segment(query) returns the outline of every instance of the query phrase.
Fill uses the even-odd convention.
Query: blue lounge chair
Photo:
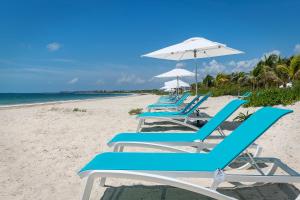
[[[148,112],[151,112],[151,110],[164,109],[168,109],[177,110],[183,105],[185,100],[190,96],[188,95],[187,95],[183,97],[175,103],[173,104],[166,104],[160,103],[152,104],[147,106],[148,110]],[[200,96],[197,96],[190,102],[193,102],[198,101],[196,100],[200,98]]]
[[[171,98],[161,98],[155,103],[158,104],[163,104],[161,103],[169,104],[173,104],[175,103],[182,98],[186,98],[185,97],[187,98],[190,94],[189,92],[185,92],[180,96],[175,96]]]
[[[137,132],[139,132],[146,119],[155,119],[173,122],[174,123],[189,127],[195,130],[198,130],[199,128],[193,125],[188,123],[188,121],[190,117],[194,112],[202,103],[208,99],[211,94],[209,92],[208,94],[202,97],[198,102],[193,105],[189,106],[186,106],[183,110],[179,111],[171,112],[145,112],[138,115],[137,118],[139,119],[139,123],[137,128]]]
[[[239,96],[238,97],[238,98],[243,99],[251,96],[252,94],[252,92],[245,92],[245,93]]]
[[[214,148],[208,153],[135,153],[113,152],[98,154],[78,172],[81,177],[88,177],[82,200],[88,200],[90,195],[95,178],[102,177],[101,185],[104,185],[106,177],[133,179],[155,182],[169,185],[187,190],[213,198],[223,200],[236,200],[236,198],[221,193],[216,190],[221,183],[226,182],[237,183],[241,182],[268,183],[280,182],[281,183],[289,183],[300,182],[300,177],[299,173],[290,168],[278,159],[274,158],[257,158],[250,160],[246,157],[238,157],[272,125],[283,116],[293,111],[282,109],[269,107],[265,107],[254,113],[235,130]],[[253,168],[258,172],[255,174],[249,174],[249,170],[244,174],[235,174],[223,170],[233,161],[242,163],[251,161]],[[209,189],[194,183],[178,179],[179,177],[205,179],[211,179],[213,183]],[[259,167],[258,163],[268,163],[273,164],[272,168],[268,171],[264,171]],[[275,175],[276,168],[280,168],[288,175]]]
[[[177,96],[176,92],[172,93],[171,93],[167,95],[160,96],[159,99],[160,100],[166,99],[167,100],[174,99],[178,97],[178,94]]]
[[[247,102],[246,100],[234,99],[225,106],[212,118],[200,129],[196,132],[188,133],[140,133],[121,133],[116,135],[108,144],[110,147],[114,147],[114,151],[123,151],[125,146],[139,146],[144,147],[157,148],[163,150],[168,150],[178,152],[183,152],[179,149],[173,146],[186,146],[197,147],[197,152],[199,152],[204,148],[211,148],[216,144],[209,144],[203,142],[218,128],[220,135],[224,136],[223,132],[222,132],[220,127],[222,123],[236,111],[239,107]],[[261,151],[257,145],[257,150],[254,156],[256,157]]]

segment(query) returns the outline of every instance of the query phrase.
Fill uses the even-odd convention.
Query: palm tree
[[[265,56],[265,58],[259,62],[252,72],[252,74],[255,78],[257,82],[260,86],[264,86],[266,88],[270,86],[274,85],[278,86],[278,84],[285,84],[290,81],[291,77],[294,77],[294,74],[289,66],[290,60],[291,59],[286,58],[282,58],[279,56],[275,54],[271,54],[269,57]],[[254,79],[251,80],[254,81]]]
[[[251,86],[252,85],[251,78],[249,74],[248,74],[246,75],[245,75],[239,78],[238,80],[238,84],[243,87],[244,86]]]
[[[294,56],[291,61],[290,66],[290,76],[292,80],[300,80],[300,55],[296,55],[298,56]]]
[[[266,65],[263,65],[261,69],[259,75],[257,77],[259,85],[264,86],[266,88],[267,88],[273,85],[277,85],[278,86],[281,82],[282,84],[282,80],[280,80],[273,69],[270,67]]]
[[[229,82],[230,82],[230,76],[224,73],[220,73],[216,75],[215,81],[217,86],[223,85]]]
[[[263,67],[264,65],[265,67],[265,64],[263,60],[260,60],[257,64],[255,68],[253,69],[252,74],[253,76],[258,77],[261,72],[261,71]]]
[[[276,74],[278,77],[279,78],[280,78],[285,86],[290,80],[291,68],[290,68],[284,64],[280,64],[276,66],[275,70]]]
[[[203,84],[207,87],[212,87],[214,83],[214,77],[210,76],[212,75],[207,75],[203,80]]]
[[[264,65],[271,67],[273,69],[275,69],[276,66],[281,59],[278,55],[274,54],[270,54],[272,55],[267,56],[269,57],[265,56]]]
[[[250,81],[252,86],[252,90],[254,90],[256,88],[257,84],[257,78],[251,73],[249,76],[249,81]]]
[[[230,79],[231,83],[238,83],[239,79],[245,76],[247,74],[244,72],[235,72],[230,75]]]

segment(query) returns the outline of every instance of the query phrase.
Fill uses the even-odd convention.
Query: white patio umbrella
[[[189,71],[184,69],[178,68],[176,68],[172,70],[162,74],[155,76],[157,78],[170,78],[175,77],[177,80],[177,87],[173,87],[175,88],[179,88],[180,84],[179,83],[179,78],[182,77],[190,77],[195,76],[195,73]],[[183,83],[186,83],[182,81],[180,81]],[[178,89],[177,92],[178,94]]]
[[[168,81],[164,83],[166,85],[162,88],[166,89],[171,88],[189,88],[190,86],[189,84],[181,80],[179,80],[175,79],[175,80]]]
[[[211,41],[204,38],[196,37],[195,38],[191,38],[182,42],[162,49],[143,55],[141,56],[145,57],[149,57],[161,59],[174,60],[178,61],[183,60],[214,57],[227,55],[238,54],[242,53],[244,52],[234,49],[230,48],[223,44]],[[197,83],[197,66],[196,64],[195,70],[196,92],[197,95],[197,88],[198,90]]]
[[[195,76],[195,73],[189,71],[184,69],[178,68],[176,68],[172,70],[156,76],[154,77],[159,78],[168,78],[177,77],[175,78],[180,77],[188,77]]]
[[[167,87],[169,86],[164,86],[159,89],[161,90],[165,90],[163,91],[170,92],[175,90],[172,88]]]

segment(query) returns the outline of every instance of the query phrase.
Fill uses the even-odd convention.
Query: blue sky
[[[127,1],[123,0],[115,1],[93,1],[33,0],[21,1],[8,0],[0,2],[0,92],[53,92],[65,90],[124,89],[143,89],[156,88],[162,86],[162,80],[152,79],[154,75],[170,70],[178,65],[189,70],[194,70],[194,63],[190,61],[184,62],[179,64],[173,61],[166,61],[140,57],[141,55],[182,41],[191,37],[202,37],[222,43],[245,52],[245,54],[198,60],[201,77],[208,73],[213,75],[219,72],[244,71],[249,71],[263,55],[272,52],[287,56],[300,52],[300,32],[299,19],[300,1],[279,1],[273,0],[253,1],[214,1],[210,0],[162,1],[156,0],[150,1]]]

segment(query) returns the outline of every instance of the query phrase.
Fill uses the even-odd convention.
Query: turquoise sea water
[[[53,102],[60,101],[77,100],[92,99],[110,97],[127,96],[131,94],[115,93],[0,93],[0,105],[7,105],[28,104],[38,103]]]

